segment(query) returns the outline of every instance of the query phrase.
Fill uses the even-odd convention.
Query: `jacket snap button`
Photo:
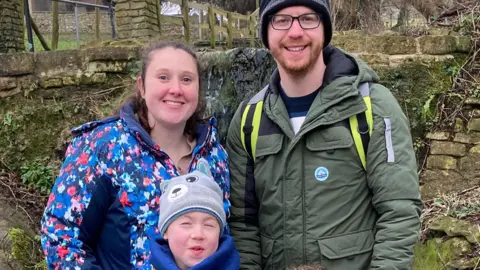
[[[327,151],[328,154],[332,154],[336,151],[334,149],[330,149],[328,150]]]
[[[349,256],[348,255],[347,260],[351,260],[354,259],[354,256]]]

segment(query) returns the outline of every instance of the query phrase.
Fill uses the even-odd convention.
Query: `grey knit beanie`
[[[264,44],[269,49],[268,40],[268,25],[270,20],[269,16],[273,15],[280,10],[287,7],[294,6],[306,6],[312,9],[319,14],[324,27],[324,48],[330,43],[332,36],[332,26],[331,21],[330,10],[328,0],[262,0],[260,6],[260,25],[261,37]]]
[[[226,215],[223,206],[223,196],[220,188],[213,178],[195,170],[194,172],[173,178],[162,183],[161,187],[162,193],[160,200],[160,216],[158,226],[161,234],[164,235],[168,227],[171,223],[182,215],[190,212],[194,212],[198,211],[207,213],[213,215],[219,221],[221,233],[226,225]]]

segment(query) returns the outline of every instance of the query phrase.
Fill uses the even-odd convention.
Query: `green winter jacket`
[[[417,240],[422,204],[420,197],[416,163],[408,121],[394,97],[388,89],[379,84],[377,74],[363,62],[329,45],[324,51],[324,58],[327,65],[323,88],[315,99],[299,132],[295,135],[292,130],[286,108],[278,92],[279,78],[278,72],[274,73],[264,101],[264,110],[270,121],[262,121],[258,137],[253,172],[247,165],[247,154],[242,145],[240,128],[243,104],[238,109],[230,125],[227,140],[227,151],[229,155],[231,175],[231,216],[229,222],[237,247],[241,255],[241,269],[267,269],[276,270],[303,264],[320,264],[330,270],[381,269],[411,269],[413,261],[413,246]],[[367,170],[363,168],[348,127],[340,123],[351,116],[367,110],[358,88],[361,82],[373,82],[370,89],[374,124],[367,154]]]

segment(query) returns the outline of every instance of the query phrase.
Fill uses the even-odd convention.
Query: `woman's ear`
[[[164,241],[165,240],[168,240],[168,235],[166,231],[163,236]]]
[[[144,98],[145,94],[144,84],[143,81],[142,77],[139,76],[137,79],[137,86],[141,94],[142,98]]]

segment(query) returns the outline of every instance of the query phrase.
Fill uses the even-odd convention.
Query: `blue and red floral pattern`
[[[91,122],[73,130],[75,137],[66,151],[66,157],[50,196],[41,223],[41,241],[49,269],[152,269],[149,260],[150,252],[149,239],[158,232],[159,208],[161,192],[159,184],[179,174],[170,158],[155,144],[138,123],[128,107],[125,114],[100,121]],[[215,119],[211,119],[208,124],[199,125],[197,145],[194,149],[189,171],[194,171],[199,160],[208,162],[212,175],[224,192],[224,200],[225,212],[229,215],[229,195],[230,187],[227,154],[216,138]]]

